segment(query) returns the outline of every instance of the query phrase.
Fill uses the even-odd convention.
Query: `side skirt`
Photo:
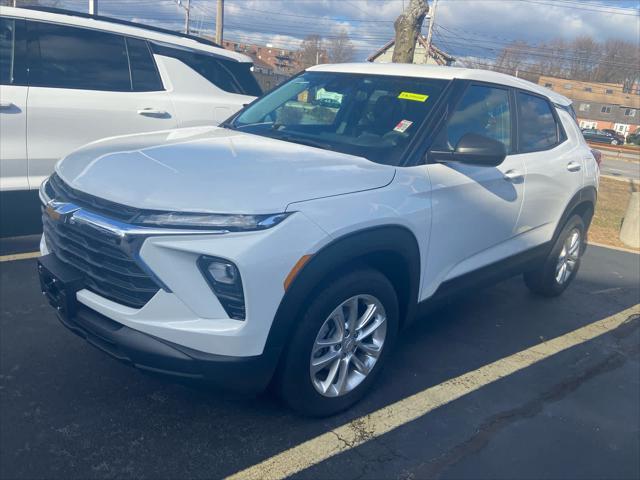
[[[546,259],[552,246],[552,242],[548,242],[541,245],[460,276],[443,282],[433,295],[418,304],[418,317],[438,307],[453,297],[460,295],[472,289],[476,290],[488,287],[507,279],[530,270]]]

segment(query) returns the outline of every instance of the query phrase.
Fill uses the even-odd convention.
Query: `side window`
[[[13,74],[15,62],[14,61],[15,29],[15,20],[7,18],[0,18],[0,84],[8,85],[13,83],[14,76]]]
[[[521,92],[517,93],[518,109],[519,150],[523,153],[550,149],[559,143],[559,129],[551,109],[549,102],[542,98]]]
[[[187,49],[183,49],[173,48],[158,44],[153,44],[153,51],[158,54],[178,59],[219,88],[227,92],[241,94],[257,96],[261,94],[261,90],[257,83],[250,70],[250,64],[242,64],[238,62],[221,59],[213,55],[202,53]]]
[[[163,85],[150,50],[146,41],[141,39],[127,38],[126,41],[131,73],[132,86],[134,91],[155,91],[164,90]]]
[[[435,141],[434,147],[440,150],[453,151],[461,138],[466,134],[473,133],[496,140],[504,144],[507,152],[511,152],[511,121],[509,101],[509,93],[507,89],[477,85],[473,85],[468,88],[449,119],[446,126]]]
[[[30,64],[29,77],[30,85],[35,86],[108,91],[131,91],[131,81],[124,37],[99,31],[40,22],[28,21],[28,51]]]

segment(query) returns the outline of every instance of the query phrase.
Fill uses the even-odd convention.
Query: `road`
[[[363,443],[355,446],[330,437],[342,447],[339,454],[315,463],[326,452],[309,449],[307,454],[294,459],[302,465],[294,471],[296,478],[330,479],[497,478],[600,478],[631,479],[640,478],[640,316],[625,313],[640,302],[640,255],[590,246],[578,277],[563,297],[550,300],[531,296],[519,277],[453,301],[428,315],[405,331],[371,395],[348,412],[323,420],[302,418],[289,411],[268,393],[252,398],[177,383],[162,377],[151,376],[119,363],[62,328],[39,293],[33,259],[0,263],[0,478],[220,478],[238,472],[298,446],[343,425],[353,429]],[[495,362],[510,362],[513,355],[551,339],[562,338],[622,311],[626,321],[614,330],[602,332],[495,381],[455,387],[468,388],[468,392],[380,436],[362,420],[351,421]],[[404,413],[400,411],[382,417],[388,421]],[[259,471],[264,478],[275,472]]]
[[[624,178],[629,178],[635,180],[640,180],[640,162],[636,161],[632,161],[618,160],[607,156],[603,156],[603,161],[601,167],[601,174],[606,175]]]

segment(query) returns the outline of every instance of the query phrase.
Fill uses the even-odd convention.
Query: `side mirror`
[[[467,133],[461,138],[456,146],[451,159],[458,162],[477,165],[494,167],[500,165],[504,160],[506,156],[506,149],[503,143],[493,139],[474,133]]]

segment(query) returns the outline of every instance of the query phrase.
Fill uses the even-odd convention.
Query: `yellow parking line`
[[[27,253],[23,253],[15,254],[0,256],[0,262],[6,262],[26,259],[35,258],[39,256],[40,256],[40,252],[29,252]]]
[[[561,336],[544,342],[422,391],[367,415],[359,418],[280,453],[229,477],[234,480],[267,479],[278,479],[285,478],[400,427],[421,417],[431,411],[477,390],[502,378],[517,372],[565,350],[593,339],[618,327],[632,316],[640,314],[640,303],[619,313],[590,324]]]

